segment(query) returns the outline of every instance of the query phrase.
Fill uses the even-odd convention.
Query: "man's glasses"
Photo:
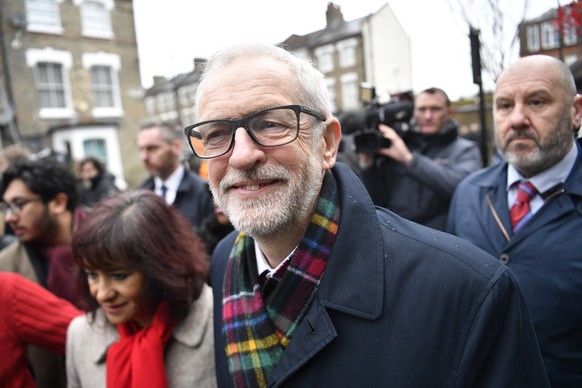
[[[20,215],[24,207],[25,206],[33,201],[42,200],[42,198],[37,196],[38,197],[34,197],[25,199],[18,199],[11,203],[1,203],[0,206],[3,215],[6,216],[9,210],[15,216]]]
[[[204,121],[186,127],[184,132],[195,155],[202,159],[209,159],[221,156],[229,152],[234,144],[235,133],[238,128],[243,127],[254,141],[261,146],[268,147],[281,146],[293,142],[298,136],[300,125],[300,114],[304,113],[323,121],[324,117],[316,111],[300,105],[287,105],[270,108],[255,112],[240,119],[234,119],[230,120],[224,119]]]

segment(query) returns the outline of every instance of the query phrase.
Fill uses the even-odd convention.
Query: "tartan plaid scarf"
[[[269,281],[277,283],[271,293],[265,298],[259,281],[254,250],[254,242],[252,238],[241,232],[238,236],[226,267],[222,316],[224,325],[223,330],[230,373],[236,387],[266,387],[271,374],[279,362],[296,329],[304,317],[313,299],[322,276],[338,229],[340,213],[336,182],[331,172],[326,171],[318,200],[305,235],[292,255],[276,272]]]

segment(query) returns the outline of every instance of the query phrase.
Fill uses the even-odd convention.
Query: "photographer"
[[[358,150],[358,158],[361,171],[361,178],[376,205],[389,209],[402,216],[411,220],[439,230],[445,230],[448,211],[453,192],[461,180],[472,172],[481,167],[481,158],[478,145],[474,142],[459,138],[457,124],[452,118],[454,110],[446,93],[439,88],[430,88],[423,91],[415,98],[413,128],[407,131],[397,131],[393,128],[381,123],[377,126],[384,138],[389,140],[374,153]]]

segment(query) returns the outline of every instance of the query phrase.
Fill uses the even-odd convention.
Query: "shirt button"
[[[505,265],[509,263],[510,259],[509,255],[505,253],[504,253],[500,255],[499,259],[501,263],[505,264]]]

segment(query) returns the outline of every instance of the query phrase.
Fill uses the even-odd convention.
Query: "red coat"
[[[71,320],[82,313],[68,302],[55,296],[47,290],[16,273],[10,273],[0,272],[0,354],[2,358],[0,365],[0,387],[35,387],[34,381],[29,371],[26,350],[27,345],[32,344],[43,347],[63,355],[65,351],[66,331]]]

